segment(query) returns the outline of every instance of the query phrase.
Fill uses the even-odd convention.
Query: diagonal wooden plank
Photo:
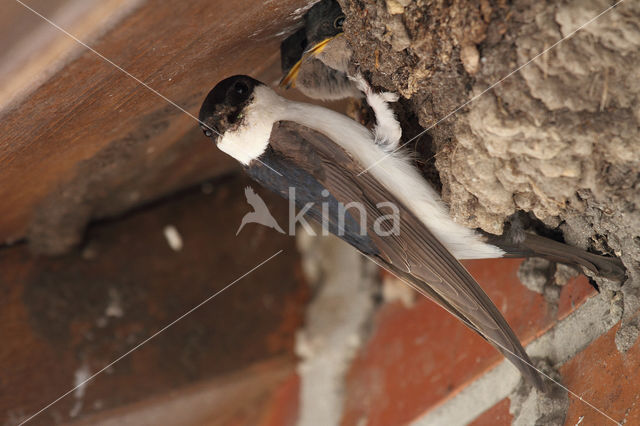
[[[163,100],[90,52],[84,50],[22,99],[0,113],[0,197],[3,215],[0,219],[0,243],[25,237],[39,206],[64,203],[78,196],[63,196],[70,184],[89,179],[103,168],[115,168],[116,172],[93,184],[96,191],[104,188],[105,193],[91,210],[91,217],[102,217],[170,192],[232,166],[201,139],[193,119],[171,107]],[[279,42],[296,24],[309,0],[289,0],[278,2],[247,1],[242,3],[225,1],[189,0],[178,2],[146,0],[94,41],[91,46],[138,78],[195,115],[202,99],[213,84],[225,76],[238,73],[253,74],[266,81],[273,81],[276,77]],[[124,179],[117,169],[128,170],[143,166],[147,177],[141,183],[139,173]],[[141,195],[114,206],[109,200],[126,191]],[[89,161],[100,153],[103,159],[90,167],[77,167],[80,162]],[[118,150],[126,140],[136,148],[123,153]],[[103,152],[111,148],[112,153],[105,157]],[[179,141],[183,146],[176,150]]]

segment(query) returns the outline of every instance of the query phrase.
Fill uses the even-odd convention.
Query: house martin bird
[[[310,98],[325,100],[335,100],[350,97],[358,98],[362,96],[355,85],[348,77],[347,73],[351,52],[343,35],[343,27],[345,16],[336,0],[322,0],[311,8],[304,17],[305,26],[281,42],[281,63],[284,76],[280,83],[281,87],[287,88],[294,87]]]
[[[266,187],[287,198],[295,187],[297,206],[312,205],[307,214],[319,221],[329,216],[329,230],[433,300],[491,343],[513,363],[527,380],[539,389],[544,389],[544,382],[533,366],[515,334],[494,304],[457,259],[491,258],[532,254],[570,263],[577,263],[599,273],[625,274],[617,260],[595,255],[540,237],[527,234],[501,247],[498,240],[489,242],[485,236],[452,221],[440,197],[405,156],[394,152],[401,135],[400,127],[388,103],[398,98],[394,94],[374,93],[361,79],[354,82],[365,94],[378,122],[372,131],[344,115],[319,106],[286,100],[262,83],[248,76],[233,76],[218,83],[206,97],[199,114],[202,130],[216,142],[217,147],[240,162],[251,177]],[[397,206],[399,232],[380,232],[380,218],[387,217],[389,212],[381,207],[385,202]],[[340,220],[340,206],[353,202],[362,206],[366,214],[350,215]],[[386,158],[366,173],[358,175],[365,167]],[[318,206],[323,203],[330,207],[324,211]],[[218,135],[209,129],[217,129]]]

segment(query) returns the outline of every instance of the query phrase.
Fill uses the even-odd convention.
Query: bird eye
[[[213,133],[212,132],[208,127],[202,126],[201,127],[201,128],[203,132],[206,137],[211,137]]]
[[[249,90],[248,86],[244,83],[242,82],[238,82],[234,85],[234,89],[237,94],[242,95],[246,94]]]
[[[345,16],[343,15],[342,15],[335,19],[333,26],[334,24],[334,28],[338,29],[342,29],[345,20]]]

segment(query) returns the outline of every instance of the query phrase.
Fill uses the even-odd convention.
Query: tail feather
[[[526,233],[523,241],[519,243],[506,242],[502,237],[491,242],[498,246],[507,252],[507,257],[541,257],[556,262],[577,266],[581,266],[598,275],[616,281],[624,281],[626,274],[626,269],[620,260],[616,258],[602,256],[540,236]]]

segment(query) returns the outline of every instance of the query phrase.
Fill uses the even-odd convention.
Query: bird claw
[[[357,86],[360,91],[364,93],[367,98],[374,96],[380,97],[384,102],[391,103],[397,102],[399,99],[399,95],[395,93],[391,92],[385,92],[375,93],[370,85],[360,73],[355,76],[349,76],[349,79],[353,81]]]
[[[392,103],[396,102],[399,100],[399,96],[397,93],[389,92],[382,92],[378,95],[381,96],[385,102]]]
[[[368,96],[373,93],[373,91],[371,87],[361,74],[358,74],[354,76],[349,76],[349,79],[353,81],[357,86],[359,90],[363,92],[366,96]]]
[[[366,96],[367,102],[375,114],[377,123],[374,130],[374,137],[377,144],[389,150],[394,150],[397,146],[401,138],[402,132],[399,122],[397,120],[393,111],[388,104],[399,100],[399,95],[391,92],[384,92],[376,93],[360,73],[355,76],[349,77]]]

